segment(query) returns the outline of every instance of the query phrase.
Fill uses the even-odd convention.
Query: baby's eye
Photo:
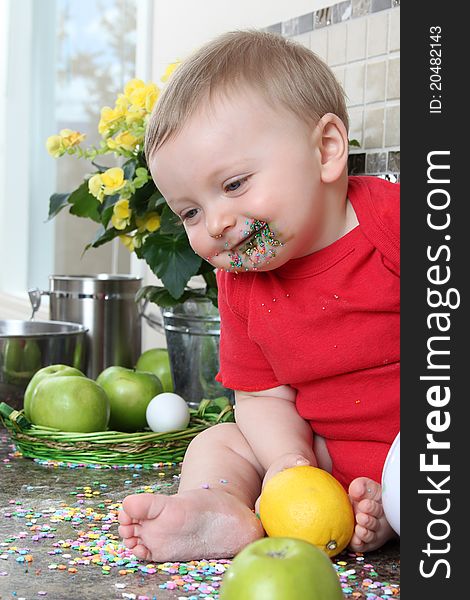
[[[180,216],[184,223],[184,221],[193,219],[198,213],[198,209],[191,209]]]
[[[224,191],[227,192],[231,192],[236,191],[240,188],[242,184],[246,182],[248,178],[246,177],[244,178],[238,179],[231,182],[224,186]]]

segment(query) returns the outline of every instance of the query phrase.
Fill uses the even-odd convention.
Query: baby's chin
[[[236,273],[251,272],[267,272],[275,269],[282,265],[286,261],[279,260],[276,258],[272,258],[268,260],[262,260],[257,262],[246,259],[240,260],[236,257],[230,257],[228,261],[213,262],[209,261],[214,267],[221,271]]]

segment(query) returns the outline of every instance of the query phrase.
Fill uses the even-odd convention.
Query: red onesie
[[[292,260],[274,271],[234,273],[222,271],[217,272],[221,321],[220,368],[217,378],[225,387],[243,391],[258,391],[286,384],[297,390],[296,403],[299,414],[311,423],[314,432],[325,438],[333,464],[333,474],[346,488],[355,477],[366,476],[380,482],[383,465],[389,448],[399,429],[399,186],[374,177],[349,177],[348,195],[359,221],[358,226],[331,245],[308,256]]]

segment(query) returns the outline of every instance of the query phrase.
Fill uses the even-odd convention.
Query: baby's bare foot
[[[385,516],[382,503],[382,487],[378,483],[371,479],[365,477],[361,477],[352,481],[349,487],[349,494],[354,510],[356,523],[354,533],[349,545],[352,550],[358,552],[372,551],[380,547],[388,540],[396,535],[386,519]]]
[[[264,535],[262,525],[253,512],[236,497],[226,491],[215,488],[201,489],[183,491],[173,496],[150,494],[139,494],[126,497],[119,515],[119,532],[125,544],[138,558],[160,562],[232,557],[246,545]]]

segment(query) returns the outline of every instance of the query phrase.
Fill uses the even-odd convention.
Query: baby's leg
[[[190,443],[184,459],[179,489],[176,495],[139,494],[126,497],[119,515],[119,534],[123,537],[125,545],[132,550],[137,557],[160,562],[193,560],[205,558],[224,558],[233,556],[247,544],[264,535],[262,526],[252,509],[259,494],[264,473],[236,424],[227,423],[211,427],[200,434]]]
[[[353,480],[349,487],[349,493],[354,509],[356,523],[354,533],[350,543],[350,548],[357,552],[371,551],[380,547],[387,541],[396,535],[386,519],[382,503],[382,486],[370,478],[360,477]]]

